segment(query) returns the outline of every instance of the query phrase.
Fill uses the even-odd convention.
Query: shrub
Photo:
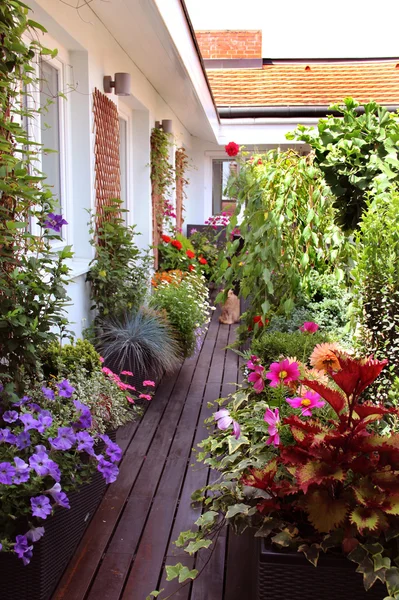
[[[194,231],[190,237],[190,241],[197,255],[206,258],[207,264],[203,270],[205,277],[212,282],[216,281],[217,277],[217,266],[221,249],[218,246],[218,235],[210,226],[205,229],[200,231]]]
[[[101,370],[101,365],[100,356],[93,345],[87,340],[78,339],[70,344],[61,346],[60,344],[55,342],[50,344],[44,351],[42,355],[43,369],[46,376],[71,376],[84,369],[86,376],[91,376],[93,373]]]
[[[270,332],[266,329],[261,335],[252,341],[251,349],[251,353],[259,357],[262,364],[266,365],[279,360],[281,356],[286,356],[296,358],[303,362],[307,361],[315,345],[330,341],[329,334],[318,331],[311,335],[297,331],[290,333],[275,331]]]
[[[90,232],[93,236],[91,242],[95,246],[96,256],[91,263],[87,278],[91,285],[92,308],[97,310],[99,319],[109,316],[118,318],[126,312],[135,312],[143,302],[147,292],[149,273],[149,256],[141,253],[135,242],[135,228],[127,226],[121,216],[121,201],[114,199],[110,205],[104,208],[105,214],[92,215],[90,225]]]
[[[209,314],[210,306],[208,300],[208,292],[204,277],[188,273],[177,286],[173,283],[163,282],[154,289],[150,304],[153,308],[166,311],[169,320],[174,330],[183,354],[185,357],[189,356],[194,352],[198,340],[204,328],[209,320]]]
[[[97,331],[97,339],[98,347],[107,365],[117,372],[128,371],[148,377],[161,377],[164,372],[171,373],[178,368],[181,361],[181,352],[173,330],[165,314],[149,309],[142,309],[131,315],[126,314],[118,319],[108,319],[100,322]]]

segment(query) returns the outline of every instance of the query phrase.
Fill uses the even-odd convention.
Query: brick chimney
[[[195,31],[203,59],[262,59],[262,30],[214,30],[212,31]]]

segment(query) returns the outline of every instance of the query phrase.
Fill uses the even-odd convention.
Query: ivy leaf
[[[164,590],[164,588],[158,591],[152,591],[146,598],[146,600],[152,600],[152,598],[157,598]]]
[[[188,579],[194,579],[198,575],[198,571],[196,569],[190,570],[185,566],[181,564],[183,563],[179,563],[173,566],[166,566],[167,578],[166,576],[167,581],[171,581],[178,578],[179,583],[182,583]]]
[[[210,510],[201,515],[195,522],[195,524],[202,528],[206,528],[212,525],[217,517],[218,517],[218,512],[217,512]]]
[[[185,553],[186,552],[191,555],[197,552],[201,549],[204,548],[208,548],[212,544],[212,540],[208,539],[205,539],[201,538],[196,541],[190,542],[185,549]]]
[[[242,435],[237,439],[232,435],[228,438],[228,440],[229,454],[233,454],[239,447],[245,444],[250,444],[249,440],[246,436]]]
[[[236,504],[229,507],[226,514],[226,519],[232,518],[238,514],[248,515],[251,508],[251,506],[241,503],[237,504]]]
[[[385,578],[387,589],[390,595],[396,597],[399,592],[399,569],[395,567],[391,567],[393,568],[388,569],[385,574]]]
[[[304,553],[308,561],[312,563],[315,567],[317,567],[318,561],[320,554],[321,548],[320,544],[315,543],[310,546],[306,544],[300,545],[298,548],[298,552],[300,552]]]

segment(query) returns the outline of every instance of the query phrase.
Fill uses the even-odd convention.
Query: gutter
[[[218,111],[220,118],[225,119],[252,118],[301,118],[305,117],[314,118],[320,118],[328,116],[326,115],[340,116],[343,114],[338,111],[332,110],[326,105],[304,105],[300,106],[240,106],[218,107]],[[395,112],[399,111],[399,104],[383,106],[390,112]],[[360,106],[355,109],[358,114],[364,114],[364,107]]]

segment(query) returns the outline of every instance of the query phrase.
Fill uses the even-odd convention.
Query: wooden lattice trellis
[[[184,189],[188,182],[185,176],[185,172],[188,164],[187,155],[184,147],[176,149],[175,158],[176,188],[176,229],[181,230],[184,220],[183,216],[184,208],[185,189]]]
[[[119,120],[117,106],[105,95],[95,88],[93,105],[95,140],[95,186],[96,200],[97,226],[104,220],[108,218],[105,208],[111,204],[111,200],[116,199],[120,199],[121,193],[120,168],[120,149]]]

